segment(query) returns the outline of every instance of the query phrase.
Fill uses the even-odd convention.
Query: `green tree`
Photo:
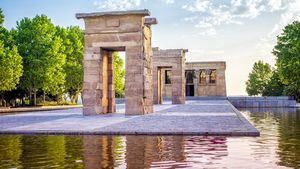
[[[265,89],[269,82],[272,75],[272,73],[271,66],[267,63],[262,62],[264,61],[257,61],[259,62],[255,62],[252,70],[249,74],[248,79],[246,82],[246,90],[248,94],[248,95],[252,96],[253,95],[262,95],[265,90]]]
[[[57,33],[63,40],[63,44],[65,47],[64,53],[66,56],[66,64],[64,65],[64,69],[66,74],[65,89],[68,94],[69,94],[72,103],[76,103],[78,99],[78,96],[82,90],[83,80],[83,32],[79,27],[75,26],[76,27],[69,27],[66,29],[61,27],[57,27]]]
[[[12,37],[10,34],[10,32],[5,29],[2,25],[4,18],[4,14],[3,16],[1,8],[0,10],[0,76],[1,74],[0,83],[0,91],[2,98],[1,96],[2,103],[4,100],[4,92],[10,91],[16,89],[17,85],[18,85],[23,72],[22,59],[18,52],[17,47],[12,44],[7,42],[12,42]]]
[[[284,86],[281,81],[279,77],[279,75],[277,71],[278,70],[273,70],[272,75],[269,82],[268,83],[265,88],[265,89],[262,94],[264,96],[282,96],[284,92]]]
[[[115,89],[115,93],[116,97],[124,97],[124,79],[125,75],[124,62],[120,56],[119,56],[117,52],[115,52],[114,55],[114,79]]]
[[[15,46],[11,49],[4,47],[4,43],[0,40],[0,72],[1,76],[0,81],[0,92],[9,91],[10,91],[16,88],[20,80],[19,80],[21,76],[23,71],[22,68],[22,58],[18,53],[17,49]]]
[[[293,23],[288,25],[283,29],[283,33],[277,37],[277,43],[273,49],[273,53],[276,57],[276,64],[278,71],[279,77],[284,85],[286,85],[285,89],[285,93],[289,95],[293,96],[297,99],[299,99],[300,97],[300,22],[298,21],[294,21]]]
[[[0,7],[0,26],[2,26],[4,21],[4,16],[3,11]]]
[[[42,90],[45,92],[52,94],[57,94],[61,91],[64,86],[65,80],[65,75],[63,70],[63,66],[65,63],[65,56],[62,51],[64,50],[62,44],[62,39],[56,36],[56,30],[54,26],[48,18],[44,15],[39,16],[37,15],[34,19],[25,18],[18,22],[17,23],[17,28],[14,34],[15,36],[15,41],[18,47],[18,51],[23,58],[24,66],[24,74],[23,72],[21,87],[29,92],[29,95],[32,105],[36,105],[36,95],[38,90]]]

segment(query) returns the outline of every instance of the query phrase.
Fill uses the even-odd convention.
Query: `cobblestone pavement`
[[[187,101],[185,105],[172,105],[169,101],[162,105],[154,105],[155,113],[141,116],[125,116],[124,112],[125,104],[117,104],[117,113],[94,116],[82,116],[82,109],[78,108],[65,110],[59,110],[3,115],[0,116],[0,133],[5,134],[118,134],[122,135],[129,134],[158,135],[217,135],[240,136],[259,136],[258,130],[252,126],[242,114],[237,110],[226,100],[196,100],[192,101]]]

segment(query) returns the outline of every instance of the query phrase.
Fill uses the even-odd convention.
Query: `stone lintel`
[[[158,23],[156,18],[145,18],[145,25],[154,25]]]
[[[155,47],[153,48],[152,48],[154,55],[154,57],[165,57],[177,55],[176,56],[178,57],[180,54],[182,58],[183,56],[182,54],[186,53],[187,51],[188,53],[188,49],[159,49],[159,47]]]
[[[144,9],[142,10],[135,10],[119,11],[112,11],[102,12],[86,13],[77,13],[76,16],[77,19],[85,18],[89,18],[105,16],[114,16],[131,15],[137,15],[146,16],[150,16],[150,11],[148,9]]]
[[[224,61],[205,61],[201,62],[186,62],[186,67],[192,68],[193,67],[206,67],[217,68],[217,69],[219,68],[226,69],[226,62]]]

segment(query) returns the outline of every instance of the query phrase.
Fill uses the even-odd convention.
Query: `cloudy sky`
[[[116,10],[149,9],[152,15],[158,19],[159,24],[152,27],[153,29],[153,46],[158,46],[163,49],[170,48],[188,48],[187,61],[227,61],[226,79],[228,95],[245,95],[245,82],[254,62],[258,60],[262,60],[274,65],[275,59],[271,52],[273,47],[276,42],[276,36],[280,34],[283,27],[292,21],[300,19],[300,0],[210,0],[62,0],[28,0],[24,1],[14,0],[0,0],[0,8],[4,9],[5,19],[5,27],[10,28],[15,27],[17,21],[25,17],[33,17],[37,14],[45,14],[51,18],[54,24],[63,26],[76,25],[83,27],[83,21],[75,19],[75,13],[80,12],[91,12]]]

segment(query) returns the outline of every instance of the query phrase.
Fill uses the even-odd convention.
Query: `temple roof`
[[[135,10],[119,11],[112,11],[102,12],[86,13],[77,13],[76,16],[77,19],[86,18],[96,17],[103,16],[112,16],[129,15],[135,15],[150,16],[150,11],[148,9],[145,9],[141,10]]]

